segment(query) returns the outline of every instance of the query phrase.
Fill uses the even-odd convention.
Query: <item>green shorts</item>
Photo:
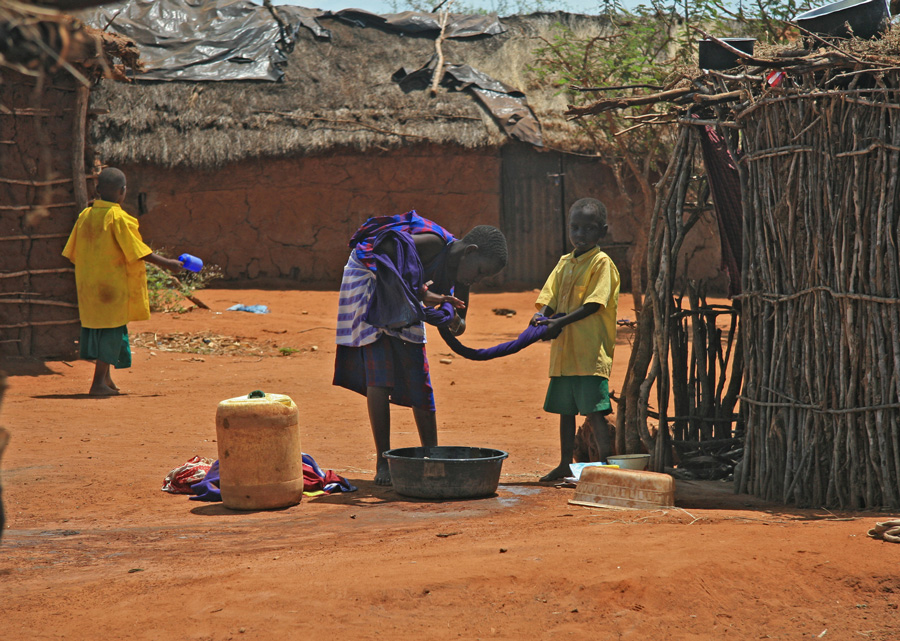
[[[548,412],[563,415],[587,415],[599,412],[605,415],[613,413],[612,411],[607,378],[599,376],[561,376],[551,377],[543,409]]]
[[[131,366],[132,360],[127,325],[114,328],[86,328],[82,327],[79,340],[81,358],[92,360],[99,360],[112,365],[116,368],[127,368]]]

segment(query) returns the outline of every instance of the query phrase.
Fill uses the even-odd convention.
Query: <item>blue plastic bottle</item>
[[[186,253],[179,256],[178,260],[183,263],[183,267],[188,270],[194,272],[200,272],[203,266],[203,261],[195,256]]]

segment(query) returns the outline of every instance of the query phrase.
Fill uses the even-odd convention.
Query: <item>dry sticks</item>
[[[735,474],[736,490],[787,503],[845,508],[900,507],[900,176],[900,58],[896,53],[900,35],[892,32],[882,43],[852,42],[800,54],[764,59],[742,57],[746,73],[701,73],[687,85],[648,95],[607,98],[567,114],[576,117],[640,105],[668,102],[668,109],[638,122],[648,124],[675,119],[682,125],[669,166],[658,183],[648,251],[649,282],[617,415],[617,448],[633,451],[642,445],[653,453],[653,469],[661,470],[668,462],[670,438],[691,441],[731,436],[728,422],[738,401],[745,429],[744,458]],[[738,164],[743,215],[742,291],[726,334],[705,313],[701,290],[687,289],[691,307],[682,311],[678,262],[680,247],[694,217],[687,200],[698,200],[692,177],[699,174],[695,154],[697,125],[740,130],[742,159]],[[654,434],[648,420],[654,388],[660,426]],[[776,88],[762,80],[771,68],[781,70]],[[737,136],[724,136],[734,155]],[[729,363],[739,369],[726,380]],[[672,397],[675,417],[668,417]]]
[[[847,508],[900,507],[900,255],[900,196],[895,169],[900,161],[900,115],[889,105],[900,79],[886,73],[884,92],[870,88],[867,105],[851,102],[843,92],[819,92],[815,101],[800,100],[773,102],[760,106],[742,122],[747,152],[757,158],[742,166],[747,175],[749,215],[745,214],[745,288],[743,321],[747,328],[746,380],[741,399],[748,426],[746,453],[739,488],[765,498],[800,504]],[[790,140],[821,153],[775,155],[766,151],[786,147]]]
[[[738,314],[733,307],[706,305],[702,287],[685,282],[681,251],[683,242],[704,209],[697,176],[700,163],[696,127],[681,127],[671,161],[658,185],[648,244],[648,285],[645,291],[645,306],[641,314],[617,414],[617,450],[633,452],[642,447],[652,453],[651,467],[659,472],[672,463],[670,440],[699,442],[712,438],[731,438],[739,387],[742,353],[738,335]],[[727,332],[718,326],[717,320],[720,315],[728,315],[732,319]],[[648,424],[648,416],[659,420],[654,433]],[[651,404],[660,409],[658,413],[650,410]],[[671,400],[675,416],[669,410]]]

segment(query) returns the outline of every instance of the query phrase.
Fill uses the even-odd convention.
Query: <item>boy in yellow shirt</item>
[[[612,453],[608,425],[605,416],[612,412],[608,384],[615,344],[617,308],[620,280],[618,271],[611,258],[597,246],[608,230],[606,207],[597,199],[585,198],[575,202],[569,210],[567,229],[574,251],[562,257],[548,278],[536,302],[538,310],[531,321],[532,325],[548,325],[547,339],[552,339],[550,361],[550,382],[544,406],[545,411],[560,414],[560,464],[540,479],[543,483],[572,475],[569,466],[573,457],[577,414],[589,416],[594,430],[602,460]],[[551,319],[554,314],[566,315]]]
[[[150,319],[145,262],[173,271],[182,269],[182,262],[156,254],[144,243],[138,230],[138,221],[120,207],[126,192],[126,178],[123,172],[114,168],[106,168],[98,175],[97,199],[79,215],[62,254],[74,263],[81,326],[80,357],[97,361],[89,394],[102,396],[118,394],[118,388],[111,379],[110,365],[120,368],[131,367],[131,357],[127,322]]]

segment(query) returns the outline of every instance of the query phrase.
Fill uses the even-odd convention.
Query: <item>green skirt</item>
[[[85,359],[92,360],[98,360],[112,365],[117,369],[131,367],[132,360],[127,325],[114,328],[86,328],[82,327],[80,335],[80,356]]]

